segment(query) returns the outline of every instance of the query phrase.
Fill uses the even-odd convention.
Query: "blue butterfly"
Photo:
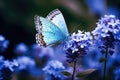
[[[40,17],[42,16],[37,16],[37,14],[34,18],[35,26],[38,33],[36,35],[36,42],[41,45],[47,47],[45,46],[51,45],[56,43],[61,42],[66,40],[68,36],[69,35],[68,30],[66,26],[66,24],[63,16],[60,10],[56,9],[54,10],[48,14],[46,18]]]

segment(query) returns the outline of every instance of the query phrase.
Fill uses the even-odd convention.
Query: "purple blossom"
[[[11,78],[12,72],[14,72],[16,68],[14,67],[18,67],[18,62],[17,64],[16,60],[11,61],[7,60],[6,59],[5,61],[3,56],[0,56],[0,80],[10,80]]]
[[[32,67],[36,66],[35,65],[35,61],[31,58],[26,56],[21,56],[23,57],[19,57],[15,60],[18,62],[19,66],[19,68],[20,70],[25,69]]]
[[[15,53],[18,54],[23,54],[23,55],[28,53],[28,49],[27,45],[24,44],[24,43],[20,43],[17,45],[16,46],[14,50]]]
[[[9,69],[13,72],[14,71],[14,67],[18,67],[18,64],[16,60],[11,61],[7,60],[6,59],[5,61],[3,56],[0,56],[0,69],[4,68],[4,67]]]
[[[44,47],[37,45],[39,44],[33,44],[32,47],[32,52],[33,56],[34,56],[41,59],[48,59],[52,57],[54,52],[52,48],[50,47],[42,48]]]
[[[106,15],[102,18],[101,18],[97,24],[97,27],[92,32],[95,38],[96,42],[94,42],[98,45],[100,45],[99,48],[100,48],[102,53],[105,53],[106,48],[108,48],[109,53],[112,55],[114,52],[114,50],[115,46],[114,46],[117,40],[118,42],[120,39],[120,20],[118,19],[113,15]]]
[[[0,36],[0,52],[4,52],[8,46],[9,42],[9,41],[5,39],[1,34]]]
[[[87,54],[88,48],[92,43],[92,37],[90,33],[91,32],[85,32],[83,33],[82,31],[78,31],[77,35],[76,33],[74,33],[71,35],[69,40],[67,41],[65,46],[66,56],[68,58],[67,61],[70,62],[74,62],[75,61],[82,56],[86,54]]]
[[[10,61],[6,60],[6,62],[5,60],[3,66],[10,69],[12,71],[14,71],[14,67],[17,66],[18,66],[18,62],[16,60]]]
[[[110,33],[113,33],[111,34],[115,37],[114,38],[119,40],[119,37],[114,36],[118,34],[119,34],[120,30],[120,20],[115,17],[117,16],[111,15],[105,15],[104,17],[99,20],[99,22],[97,22],[97,28],[96,26],[95,30],[92,31],[93,35],[96,35],[94,36],[98,35],[102,37],[110,36],[109,32]]]
[[[62,74],[60,74],[61,71],[65,69],[65,68],[62,63],[56,60],[52,60],[48,62],[46,66],[42,69],[48,76],[51,76],[51,78],[54,78],[52,77],[57,78],[62,78]],[[50,80],[54,80],[52,79],[50,79]],[[48,80],[49,80],[49,79],[48,79]]]

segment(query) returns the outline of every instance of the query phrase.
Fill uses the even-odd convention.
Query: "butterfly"
[[[59,9],[56,9],[54,10],[48,14],[46,18],[36,15],[35,14],[34,20],[35,26],[38,33],[36,35],[36,42],[40,45],[45,47],[59,42],[65,41],[69,35],[67,27],[64,19],[63,15]]]

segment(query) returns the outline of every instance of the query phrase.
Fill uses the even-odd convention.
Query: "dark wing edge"
[[[36,35],[36,42],[40,47],[41,44],[39,34],[38,32]]]
[[[55,9],[49,13],[46,18],[52,22],[53,24],[57,25],[58,28],[62,30],[63,33],[68,34],[68,31],[66,23],[64,17],[62,13],[59,9]],[[64,25],[66,26],[64,26],[65,28],[65,32],[61,29],[63,29],[63,26],[62,28],[60,24],[62,23],[56,22],[54,19],[59,15],[63,16],[62,17],[60,21],[62,20]]]
[[[46,47],[46,44],[43,38],[44,36],[42,34],[42,24],[40,20],[40,16],[36,15],[34,17],[34,21],[36,29],[38,33],[36,35],[36,42],[38,45]]]
[[[40,20],[40,16],[36,15],[34,17],[34,21],[36,29],[36,30],[38,33],[42,33],[42,24]]]
[[[39,46],[43,46],[46,47],[46,44],[44,40],[43,41],[43,37],[42,33],[39,34],[38,32],[36,35],[36,42]]]
[[[52,20],[56,15],[62,14],[60,10],[58,9],[56,9],[52,11],[47,15],[46,19],[47,18],[48,20]]]

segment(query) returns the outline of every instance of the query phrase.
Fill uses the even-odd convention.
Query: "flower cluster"
[[[27,69],[31,67],[35,66],[35,61],[29,57],[25,56],[21,56],[23,57],[19,57],[15,60],[18,62],[19,66],[18,68],[21,70],[23,69]]]
[[[28,54],[28,49],[27,45],[23,43],[19,43],[18,46],[17,44],[14,50],[15,53],[21,55]]]
[[[97,44],[98,46],[100,42],[101,46],[98,47],[100,48],[102,53],[105,53],[106,48],[109,48],[109,50],[108,50],[111,55],[115,52],[114,51],[115,46],[114,45],[116,41],[120,40],[120,20],[118,19],[113,15],[106,15],[102,18],[101,18],[97,24],[97,28],[96,26],[95,30],[92,31],[93,35],[95,36],[95,40],[96,40],[98,44]]]
[[[16,60],[11,61],[7,60],[4,60],[4,57],[0,56],[0,80],[6,80],[10,79],[12,72],[15,71],[15,67],[18,67],[19,65]]]
[[[53,49],[50,47],[43,48],[43,47],[36,44],[33,44],[32,47],[32,52],[34,56],[41,58],[45,58],[46,56],[46,58],[54,56],[53,55]]]
[[[120,20],[118,19],[113,15],[106,15],[102,18],[101,18],[97,24],[97,26],[93,32],[91,32],[95,35],[98,35],[102,37],[110,36],[110,32],[114,37],[114,39],[118,39],[119,41],[120,37],[115,35],[120,35],[119,32],[120,34]]]
[[[14,71],[14,67],[19,65],[16,60],[11,61],[7,60],[4,60],[4,57],[0,56],[0,69],[4,68],[2,67],[8,68],[12,71]]]
[[[66,68],[63,66],[63,64],[60,62],[56,60],[52,60],[47,63],[47,65],[43,68],[43,70],[46,74],[50,76],[51,79],[50,80],[57,80],[55,78],[59,79],[58,78],[62,78],[62,75],[59,73]],[[54,79],[53,79],[54,78]]]
[[[9,41],[5,39],[1,34],[0,36],[0,52],[4,52],[8,46],[9,42]]]
[[[69,59],[66,61],[70,62],[74,62],[75,61],[82,56],[86,54],[87,54],[88,48],[92,43],[92,37],[90,33],[91,32],[85,32],[83,33],[82,31],[78,31],[77,35],[76,33],[73,33],[70,38],[66,43],[65,47],[66,53],[67,56],[65,56]]]

